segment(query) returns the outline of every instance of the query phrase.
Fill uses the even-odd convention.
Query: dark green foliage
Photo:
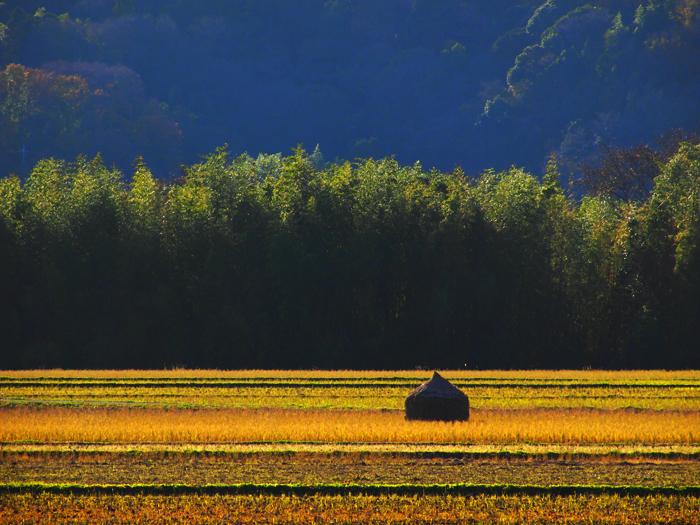
[[[309,368],[608,367],[691,367],[700,365],[697,330],[700,313],[699,196],[698,146],[683,144],[677,154],[660,163],[649,201],[611,201],[604,196],[586,196],[580,203],[563,194],[553,162],[542,182],[518,168],[469,179],[459,171],[449,174],[402,166],[391,158],[320,167],[300,147],[290,156],[230,157],[224,148],[183,171],[183,177],[171,185],[157,182],[139,158],[130,184],[123,183],[120,172],[106,168],[99,157],[69,164],[51,159],[38,163],[25,183],[14,177],[0,180],[0,326],[5,367],[130,367]]]

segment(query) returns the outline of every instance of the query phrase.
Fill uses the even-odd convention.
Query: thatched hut
[[[433,377],[428,381],[422,384],[409,394],[405,401],[405,416],[407,420],[452,421],[467,421],[469,417],[469,401],[467,395],[450,383],[435,371]]]

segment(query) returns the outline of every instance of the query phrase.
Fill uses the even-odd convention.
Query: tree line
[[[400,164],[393,158],[328,164],[317,149],[310,155],[299,146],[291,155],[233,156],[223,147],[196,164],[182,168],[181,177],[170,184],[157,179],[139,158],[128,181],[99,157],[72,162],[50,159],[37,162],[26,181],[13,176],[0,180],[0,350],[4,368],[45,367],[109,368],[181,366],[231,368],[372,368],[699,367],[700,359],[700,145],[678,141],[663,156],[647,148],[606,151],[607,163],[587,170],[583,186],[575,195],[561,187],[557,165],[551,161],[542,180],[516,168],[469,177],[458,169],[448,173]]]

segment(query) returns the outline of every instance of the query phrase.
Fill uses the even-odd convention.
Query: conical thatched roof
[[[465,394],[436,372],[429,381],[422,384],[405,399],[406,419],[411,420],[464,421],[469,420],[469,400]]]

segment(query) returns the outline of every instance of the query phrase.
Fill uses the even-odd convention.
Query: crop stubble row
[[[429,375],[424,372],[406,371],[359,372],[355,371],[194,371],[177,370],[156,371],[50,371],[0,372],[0,406],[13,406],[18,404],[47,405],[133,405],[169,407],[185,406],[204,408],[344,408],[401,410],[406,395]],[[700,374],[694,371],[674,372],[655,371],[633,372],[571,371],[562,372],[527,371],[451,371],[444,374],[468,393],[473,409],[593,408],[608,409],[633,408],[657,410],[700,410]]]
[[[339,523],[391,524],[406,523],[418,524],[491,523],[511,524],[577,523],[623,524],[660,523],[695,524],[700,510],[700,501],[697,497],[658,495],[643,496],[589,495],[556,496],[542,495],[410,496],[353,496],[211,495],[154,496],[150,495],[68,495],[44,493],[40,494],[13,494],[0,496],[0,523],[19,523],[52,524],[57,522],[131,524],[170,523],[227,523],[286,524]]]
[[[0,483],[31,483],[42,482],[89,485],[110,484],[163,484],[182,483],[193,486],[213,484],[272,483],[313,485],[349,483],[363,485],[390,484],[504,484],[548,486],[555,485],[591,485],[669,487],[695,486],[700,478],[700,462],[696,456],[659,459],[644,457],[595,456],[591,457],[551,458],[544,456],[519,456],[482,458],[380,454],[326,454],[304,453],[274,454],[265,453],[245,454],[145,453],[84,453],[64,452],[47,454],[5,453],[0,456]]]
[[[338,387],[248,387],[210,388],[205,385],[181,387],[98,386],[80,387],[68,384],[64,386],[14,387],[0,386],[0,404],[67,405],[115,405],[124,404],[168,407],[186,406],[204,408],[365,408],[402,410],[405,397],[412,388],[354,386]],[[631,387],[624,389],[617,387],[592,387],[572,389],[568,387],[480,387],[466,388],[472,407],[478,409],[587,408],[615,409],[630,408],[657,410],[700,410],[700,389],[693,387],[677,387],[653,388]]]

